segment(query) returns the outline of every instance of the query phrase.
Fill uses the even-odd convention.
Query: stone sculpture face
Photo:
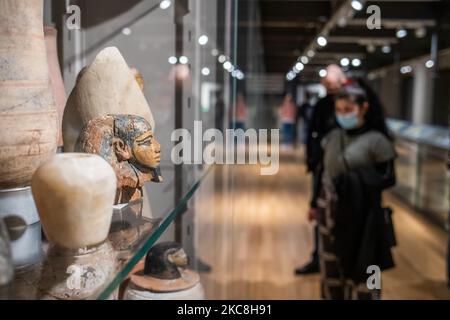
[[[183,249],[179,249],[173,253],[168,255],[168,261],[169,261],[175,265],[180,268],[186,268],[189,262],[189,259],[187,255]]]
[[[159,173],[160,155],[160,145],[155,138],[150,124],[143,117],[132,115],[111,115],[93,119],[83,128],[76,144],[76,151],[82,152],[98,154],[108,161],[115,171],[118,181],[116,203],[127,203],[142,197],[142,188],[145,182],[151,181],[156,182],[161,182],[162,178]]]
[[[137,161],[142,164],[147,166],[151,168],[155,168],[159,165],[160,161],[160,146],[158,142],[154,138],[152,130],[136,138],[133,144],[133,151]]]
[[[115,116],[114,127],[114,132],[113,147],[117,158],[123,161],[127,161],[144,170],[147,169],[155,169],[159,166],[160,160],[160,145],[154,137],[152,128],[145,119],[137,116]]]

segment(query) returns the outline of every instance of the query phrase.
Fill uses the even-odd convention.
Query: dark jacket
[[[335,252],[340,261],[345,277],[351,279],[357,283],[365,282],[368,276],[367,267],[373,265],[379,266],[381,270],[392,268],[394,264],[391,252],[391,244],[388,227],[386,223],[384,212],[381,206],[381,193],[383,189],[395,183],[395,176],[391,168],[384,168],[389,176],[382,175],[374,168],[348,171],[338,176],[334,181],[337,198],[335,205],[335,224],[333,229]]]
[[[306,152],[306,158],[308,170],[314,172],[321,163],[323,158],[323,151],[321,145],[321,140],[332,130],[338,126],[335,119],[335,113],[334,96],[328,95],[327,96],[319,100],[313,109],[312,119],[311,120],[307,139]]]

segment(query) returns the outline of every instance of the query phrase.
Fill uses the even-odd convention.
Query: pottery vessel
[[[1,63],[0,74],[0,189],[10,189],[29,185],[32,175],[39,165],[55,153],[57,132],[56,123],[56,110],[50,86],[49,74],[43,28],[43,0],[0,0],[0,59]]]
[[[58,147],[62,147],[63,143],[62,136],[62,119],[65,107],[67,100],[64,84],[62,76],[58,57],[57,38],[57,30],[54,28],[49,26],[45,26],[44,29],[47,57],[50,76],[51,83],[51,87],[56,107],[57,113],[57,143]]]
[[[153,129],[155,124],[150,108],[142,91],[132,72],[117,48],[113,47],[109,47],[102,50],[96,57],[92,64],[84,68],[78,76],[77,82],[68,99],[64,113],[63,120],[63,132],[64,150],[67,152],[74,152],[75,144],[82,129],[90,120],[103,116],[118,114],[125,114],[141,116],[150,124]]]
[[[164,242],[156,245],[147,253],[144,268],[132,275],[127,286],[124,297],[125,300],[205,300],[204,290],[201,284],[199,275],[195,272],[187,268],[188,258],[180,245],[173,242]]]

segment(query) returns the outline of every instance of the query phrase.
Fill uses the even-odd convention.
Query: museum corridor
[[[205,188],[209,188],[211,182],[215,184],[214,196],[205,198],[198,211],[198,255],[202,261],[211,265],[213,271],[201,274],[207,296],[211,299],[320,299],[319,282],[319,275],[305,276],[294,276],[294,269],[308,261],[312,246],[312,227],[307,218],[310,180],[310,176],[306,174],[301,151],[285,152],[281,155],[279,174],[271,176],[261,176],[257,166],[216,167],[214,172],[205,183]],[[445,232],[405,205],[389,192],[385,192],[384,203],[394,209],[394,222],[397,234],[398,245],[394,250],[396,269],[383,272],[382,283],[383,299],[450,299],[450,293],[446,285],[445,260],[447,237]],[[223,187],[223,176],[231,175],[233,189],[228,193]]]

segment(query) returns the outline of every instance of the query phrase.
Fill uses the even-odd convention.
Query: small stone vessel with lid
[[[178,244],[173,242],[165,242],[156,245],[150,249],[146,256],[144,269],[139,271],[132,275],[124,297],[125,300],[205,300],[204,290],[200,282],[199,275],[194,271],[187,269],[188,262],[188,258],[182,247]]]

